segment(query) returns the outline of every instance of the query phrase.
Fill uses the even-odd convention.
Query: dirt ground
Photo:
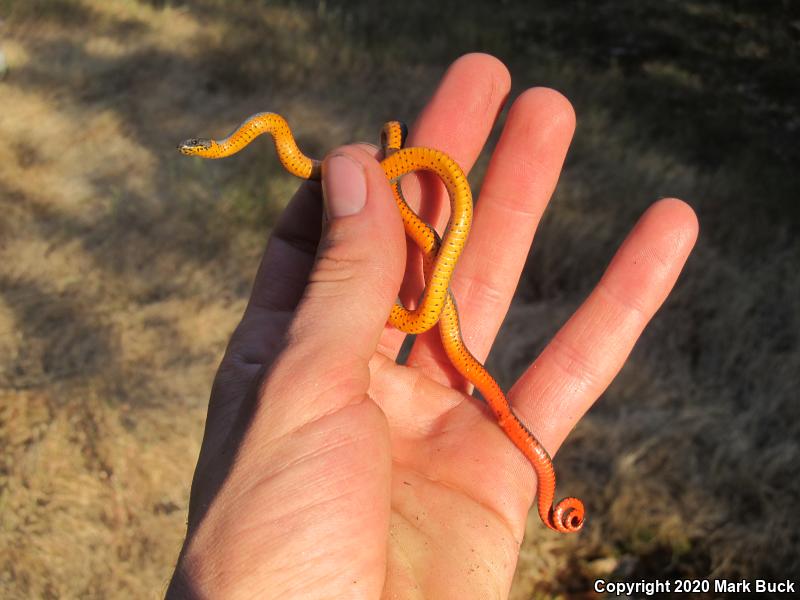
[[[798,190],[800,67],[800,13],[788,2],[691,3],[602,2],[576,9],[509,0],[499,10],[490,3],[442,2],[442,18],[428,2],[382,3],[113,0],[0,0],[0,48],[8,64],[0,86],[0,596],[4,598],[141,598],[162,596],[184,535],[188,493],[214,371],[242,310],[269,229],[297,183],[283,175],[268,143],[247,150],[240,160],[205,163],[180,157],[174,144],[194,134],[226,134],[242,117],[261,110],[280,110],[297,129],[301,146],[312,156],[354,138],[374,141],[376,129],[390,116],[412,121],[448,63],[468,50],[489,51],[509,64],[517,92],[536,84],[560,89],[575,103],[579,128],[561,181],[534,245],[521,285],[488,365],[508,388],[597,281],[621,239],[647,205],[663,195],[683,197],[699,212],[701,240],[674,292],[646,332],[616,381],[568,439],[556,461],[562,488],[586,500],[593,519],[580,537],[553,536],[531,515],[511,598],[590,598],[594,578],[789,578],[799,576],[800,408],[800,262]],[[471,179],[479,189],[482,162]]]

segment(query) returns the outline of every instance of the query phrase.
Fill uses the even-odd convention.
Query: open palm
[[[168,594],[172,597],[457,598],[505,597],[510,587],[527,515],[536,490],[534,472],[447,361],[435,330],[417,337],[404,366],[395,362],[405,335],[383,325],[397,292],[407,304],[419,295],[420,275],[413,268],[400,288],[406,263],[405,238],[389,187],[368,146],[351,146],[336,151],[340,159],[363,165],[369,194],[365,210],[350,216],[332,215],[322,231],[319,184],[304,183],[278,223],[261,264],[247,310],[232,339],[214,384],[201,455],[193,484],[187,540]],[[697,236],[694,213],[680,200],[662,200],[651,206],[625,241],[597,287],[508,394],[516,411],[551,454],[619,370],[643,328],[669,292]],[[537,225],[557,180],[576,123],[570,104],[555,91],[539,88],[526,91],[514,101],[486,174],[470,238],[451,285],[460,310],[464,339],[477,358],[485,359],[511,301]],[[440,148],[469,171],[484,144],[510,89],[509,75],[502,64],[487,55],[467,55],[452,65],[412,130],[407,145]],[[405,178],[404,192],[421,217],[441,230],[447,219],[447,197],[438,182],[426,176]],[[326,197],[341,194],[333,165],[325,175]],[[413,249],[408,264],[419,267]]]

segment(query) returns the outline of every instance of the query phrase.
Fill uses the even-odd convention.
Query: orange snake
[[[385,124],[382,130],[382,141],[385,157],[380,164],[391,184],[407,235],[419,246],[423,253],[423,269],[426,285],[417,307],[413,311],[405,308],[398,299],[391,311],[388,323],[407,334],[418,334],[428,330],[438,323],[442,342],[447,355],[457,371],[477,388],[491,409],[501,429],[529,460],[536,471],[538,483],[538,514],[546,526],[562,533],[576,532],[584,525],[584,504],[578,498],[564,498],[554,506],[555,474],[551,459],[546,450],[515,414],[498,383],[466,347],[461,336],[458,313],[449,283],[466,241],[472,220],[472,194],[465,174],[456,162],[446,154],[435,149],[416,147],[403,147],[406,135],[405,126],[395,120]],[[178,148],[184,154],[216,159],[232,155],[245,147],[259,135],[267,133],[272,136],[280,161],[289,172],[304,179],[321,180],[321,162],[305,156],[298,147],[285,119],[275,113],[259,113],[250,117],[228,137],[218,142],[210,139],[189,139],[180,144]],[[410,208],[400,191],[400,177],[418,170],[427,170],[436,173],[445,185],[451,202],[451,214],[443,239]]]

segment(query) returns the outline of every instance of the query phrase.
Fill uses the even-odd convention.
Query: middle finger
[[[506,314],[529,252],[534,233],[557,182],[575,126],[575,116],[571,104],[558,92],[545,88],[533,88],[520,95],[510,109],[503,131],[490,161],[475,212],[473,227],[451,284],[460,314],[463,339],[470,350],[481,362],[485,359]],[[420,336],[406,363],[421,368],[430,376],[443,383],[469,391],[470,387],[452,367],[438,340],[438,331],[432,331]]]

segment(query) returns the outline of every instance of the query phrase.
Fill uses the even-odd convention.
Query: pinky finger
[[[681,200],[665,199],[654,204],[644,214],[621,246],[598,284],[586,300],[556,335],[533,364],[516,383],[509,395],[515,410],[551,454],[555,452],[571,429],[616,376],[643,330],[670,292],[697,238],[698,226],[693,210]]]

